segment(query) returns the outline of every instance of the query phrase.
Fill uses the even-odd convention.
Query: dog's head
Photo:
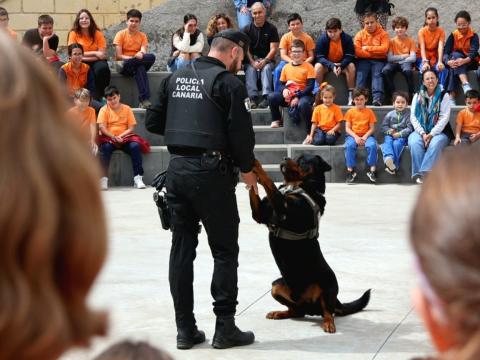
[[[322,157],[318,155],[303,154],[299,156],[294,160],[287,158],[281,163],[280,168],[286,182],[311,181],[317,183],[316,185],[320,187],[318,190],[323,194],[325,191],[325,172],[330,171],[331,167],[328,163],[324,161]]]

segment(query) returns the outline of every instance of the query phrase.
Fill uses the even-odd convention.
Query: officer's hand
[[[255,173],[252,171],[251,171],[247,173],[241,173],[242,180],[245,182],[247,189],[253,188],[256,195],[258,195],[257,177]]]

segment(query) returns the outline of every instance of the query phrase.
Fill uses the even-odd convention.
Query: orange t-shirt
[[[81,88],[86,87],[88,80],[88,74],[90,67],[86,63],[81,63],[80,69],[78,72],[74,70],[71,62],[68,62],[60,68],[63,69],[66,75],[68,88],[71,93],[72,93]]]
[[[457,123],[462,125],[462,132],[469,133],[476,133],[480,132],[480,112],[472,112],[467,109],[463,109],[458,113],[456,121]]]
[[[86,107],[82,112],[75,106],[67,110],[67,116],[72,119],[75,123],[80,126],[80,128],[84,134],[84,135],[88,140],[90,137],[90,125],[96,123],[96,117],[94,108],[90,107],[91,106]]]
[[[345,121],[350,124],[350,127],[354,133],[358,136],[362,136],[366,134],[370,128],[370,124],[375,124],[377,120],[374,112],[369,108],[359,109],[355,108],[351,108],[346,112],[345,117]]]
[[[293,40],[298,39],[303,41],[305,45],[305,50],[303,60],[306,60],[308,57],[308,51],[315,49],[315,43],[311,36],[304,32],[303,32],[297,37],[294,36],[292,32],[288,32],[282,36],[280,41],[279,48],[286,50],[289,57],[291,57],[291,47]]]
[[[302,91],[306,88],[308,79],[315,79],[316,75],[313,65],[307,62],[303,62],[302,64],[298,65],[293,65],[292,63],[286,64],[283,68],[281,73],[280,80],[282,82],[292,81],[296,83]]]
[[[7,27],[6,30],[7,34],[13,39],[16,40],[17,38],[17,33],[11,29]]]
[[[133,112],[129,106],[124,104],[120,104],[120,107],[116,112],[107,105],[103,106],[100,110],[97,121],[98,124],[103,124],[109,132],[116,136],[120,135],[122,133],[129,128],[129,126],[137,124]]]
[[[145,34],[139,31],[133,34],[129,33],[128,29],[125,29],[117,32],[113,41],[113,44],[122,48],[122,54],[128,56],[133,56],[139,51],[140,51],[142,46],[148,46],[148,40]]]
[[[317,125],[321,130],[325,131],[329,131],[336,126],[339,122],[343,120],[343,117],[341,109],[338,105],[334,104],[328,107],[323,104],[320,104],[314,108],[311,121]]]
[[[416,47],[415,42],[413,38],[409,37],[402,39],[398,38],[398,36],[395,36],[394,38],[390,40],[389,51],[391,51],[393,55],[399,55],[406,54],[410,55],[411,52],[415,52],[416,51]]]
[[[329,46],[329,50],[327,58],[332,62],[335,63],[340,63],[343,58],[344,53],[343,50],[342,45],[340,37],[337,41],[330,40]]]
[[[441,27],[437,27],[435,31],[430,31],[426,25],[418,31],[418,46],[417,57],[421,59],[420,43],[423,41],[425,45],[425,50],[427,58],[430,62],[430,66],[433,67],[438,60],[438,46],[439,42],[445,43],[445,32]]]
[[[78,43],[82,45],[84,52],[94,51],[98,51],[100,49],[106,49],[106,41],[104,36],[102,32],[97,30],[93,39],[89,35],[83,34],[79,34],[75,31],[71,31],[68,36],[68,41],[67,45],[70,45],[74,43]]]
[[[389,47],[389,35],[381,26],[377,26],[375,32],[371,33],[364,29],[360,31],[355,35],[354,42],[355,53],[358,58],[371,59],[386,59]],[[363,49],[363,46],[366,46],[366,50]]]

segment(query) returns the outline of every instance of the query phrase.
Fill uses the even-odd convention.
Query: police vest
[[[171,77],[168,86],[168,96],[167,119],[165,129],[165,145],[170,146],[180,146],[201,148],[215,150],[224,150],[227,145],[226,112],[212,99],[212,91],[215,81],[219,75],[227,71],[223,67],[213,65],[204,69],[196,69],[196,73],[190,65],[182,69],[177,70]]]

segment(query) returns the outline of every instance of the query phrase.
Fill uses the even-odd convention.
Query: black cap
[[[244,33],[240,31],[232,29],[227,29],[215,34],[214,38],[219,38],[219,37],[227,39],[237,44],[241,47],[242,47],[246,55],[250,42],[250,38]]]

